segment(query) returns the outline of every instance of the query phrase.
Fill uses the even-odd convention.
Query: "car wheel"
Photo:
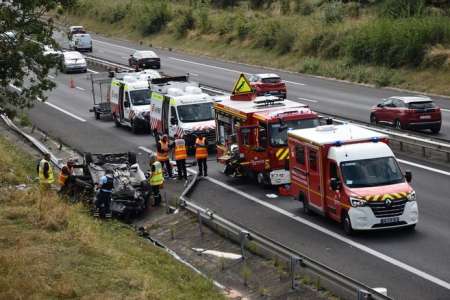
[[[434,126],[430,128],[432,132],[432,133],[436,134],[439,133],[439,132],[441,128],[441,126]]]
[[[394,126],[395,128],[400,130],[403,129],[403,125],[402,125],[400,120],[398,119],[396,119],[394,123]]]
[[[343,228],[346,235],[351,235],[355,232],[354,231],[352,227],[351,221],[348,215],[349,214],[345,214],[344,218],[343,219]]]
[[[370,123],[375,124],[379,123],[378,122],[375,114],[372,113],[370,116]]]

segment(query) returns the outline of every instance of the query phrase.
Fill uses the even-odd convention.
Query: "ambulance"
[[[152,70],[145,70],[140,72],[114,73],[114,77],[111,82],[110,93],[110,99],[112,115],[114,121],[117,127],[123,126],[130,127],[133,133],[137,133],[142,130],[149,130],[150,108],[150,99],[149,80],[162,77],[159,72]]]
[[[281,185],[290,183],[289,160],[290,153],[287,142],[287,130],[315,127],[319,125],[319,119],[317,114],[309,109],[306,105],[274,96],[256,96],[245,76],[241,75],[237,81],[233,90],[233,95],[216,97],[217,101],[214,105],[216,125],[216,137],[217,158],[218,162],[224,165],[224,174],[235,177],[248,177],[256,180],[260,185]]]
[[[210,95],[204,93],[200,88],[198,83],[190,81],[188,76],[178,76],[174,77],[167,77],[150,80],[151,97],[150,116],[150,127],[155,137],[166,134],[173,140],[176,134],[185,139],[187,148],[192,150],[195,145],[196,137],[200,134],[206,137],[209,145],[214,144],[215,140],[215,123],[213,113],[213,101]]]
[[[388,139],[386,135],[351,124],[327,125],[314,128],[294,130],[288,132],[288,143],[290,151],[290,164],[291,180],[290,193],[303,203],[303,209],[305,213],[314,212],[332,219],[343,224],[344,231],[349,235],[355,230],[371,230],[401,227],[407,227],[413,230],[418,220],[418,208],[415,192],[410,185],[412,174],[408,171],[403,174],[395,157],[388,144]]]

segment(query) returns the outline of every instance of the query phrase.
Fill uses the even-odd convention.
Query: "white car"
[[[75,72],[87,72],[87,64],[85,59],[82,54],[76,51],[68,51],[62,53],[63,57],[61,61],[61,68],[64,73]]]
[[[52,47],[47,45],[44,45],[44,49],[43,54],[45,56],[61,56],[62,54],[62,52],[58,50],[56,50]]]
[[[92,52],[92,40],[91,36],[87,33],[77,33],[72,35],[70,40],[69,41],[69,45],[70,49],[78,51],[83,51]]]

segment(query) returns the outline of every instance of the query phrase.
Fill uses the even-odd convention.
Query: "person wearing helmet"
[[[151,189],[153,196],[154,202],[153,206],[159,206],[161,202],[160,188],[161,188],[164,182],[164,177],[162,173],[162,166],[160,162],[158,161],[156,156],[152,154],[150,157],[149,163],[150,167],[150,172],[149,176],[148,181],[151,187]]]
[[[105,216],[107,218],[111,218],[112,216],[110,207],[111,197],[114,186],[114,178],[112,170],[107,169],[104,174],[100,179],[98,184],[96,184],[97,190],[98,188],[97,198],[95,202],[95,206],[96,206],[94,214],[95,217]]]

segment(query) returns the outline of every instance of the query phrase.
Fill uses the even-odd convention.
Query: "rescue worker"
[[[178,179],[180,180],[184,179],[187,180],[186,160],[187,156],[187,152],[185,144],[185,140],[182,138],[177,134],[175,134],[175,142],[174,157],[176,162],[178,174]]]
[[[68,190],[68,186],[70,174],[70,170],[68,166],[66,165],[67,166],[63,166],[61,170],[58,178],[58,182],[60,186],[59,194],[67,194]]]
[[[149,183],[151,187],[152,195],[153,193],[154,202],[153,206],[159,206],[161,202],[160,188],[161,188],[164,182],[164,177],[162,173],[162,166],[161,164],[153,154],[152,156],[151,154],[149,163],[150,165],[150,174],[148,180]]]
[[[199,134],[196,140],[195,145],[196,148],[195,155],[198,165],[199,172],[199,176],[207,176],[207,159],[208,155],[207,146],[207,141],[205,137],[201,134]]]
[[[94,217],[99,217],[103,215],[107,218],[111,218],[112,216],[110,207],[111,201],[111,197],[114,186],[114,179],[112,170],[107,169],[104,174],[100,179],[98,184],[96,185],[99,190],[97,194],[97,198],[95,203],[96,209],[94,213]]]
[[[37,167],[37,170],[39,178],[39,183],[41,192],[47,191],[50,189],[51,185],[54,181],[53,169],[49,161],[50,161],[50,154],[45,152],[44,156],[39,163]]]
[[[162,164],[160,165],[165,165],[165,168],[169,177],[171,178],[172,176],[172,168],[170,163],[169,156],[170,145],[168,137],[165,133],[160,141],[158,141],[157,146],[157,157],[156,159]]]

